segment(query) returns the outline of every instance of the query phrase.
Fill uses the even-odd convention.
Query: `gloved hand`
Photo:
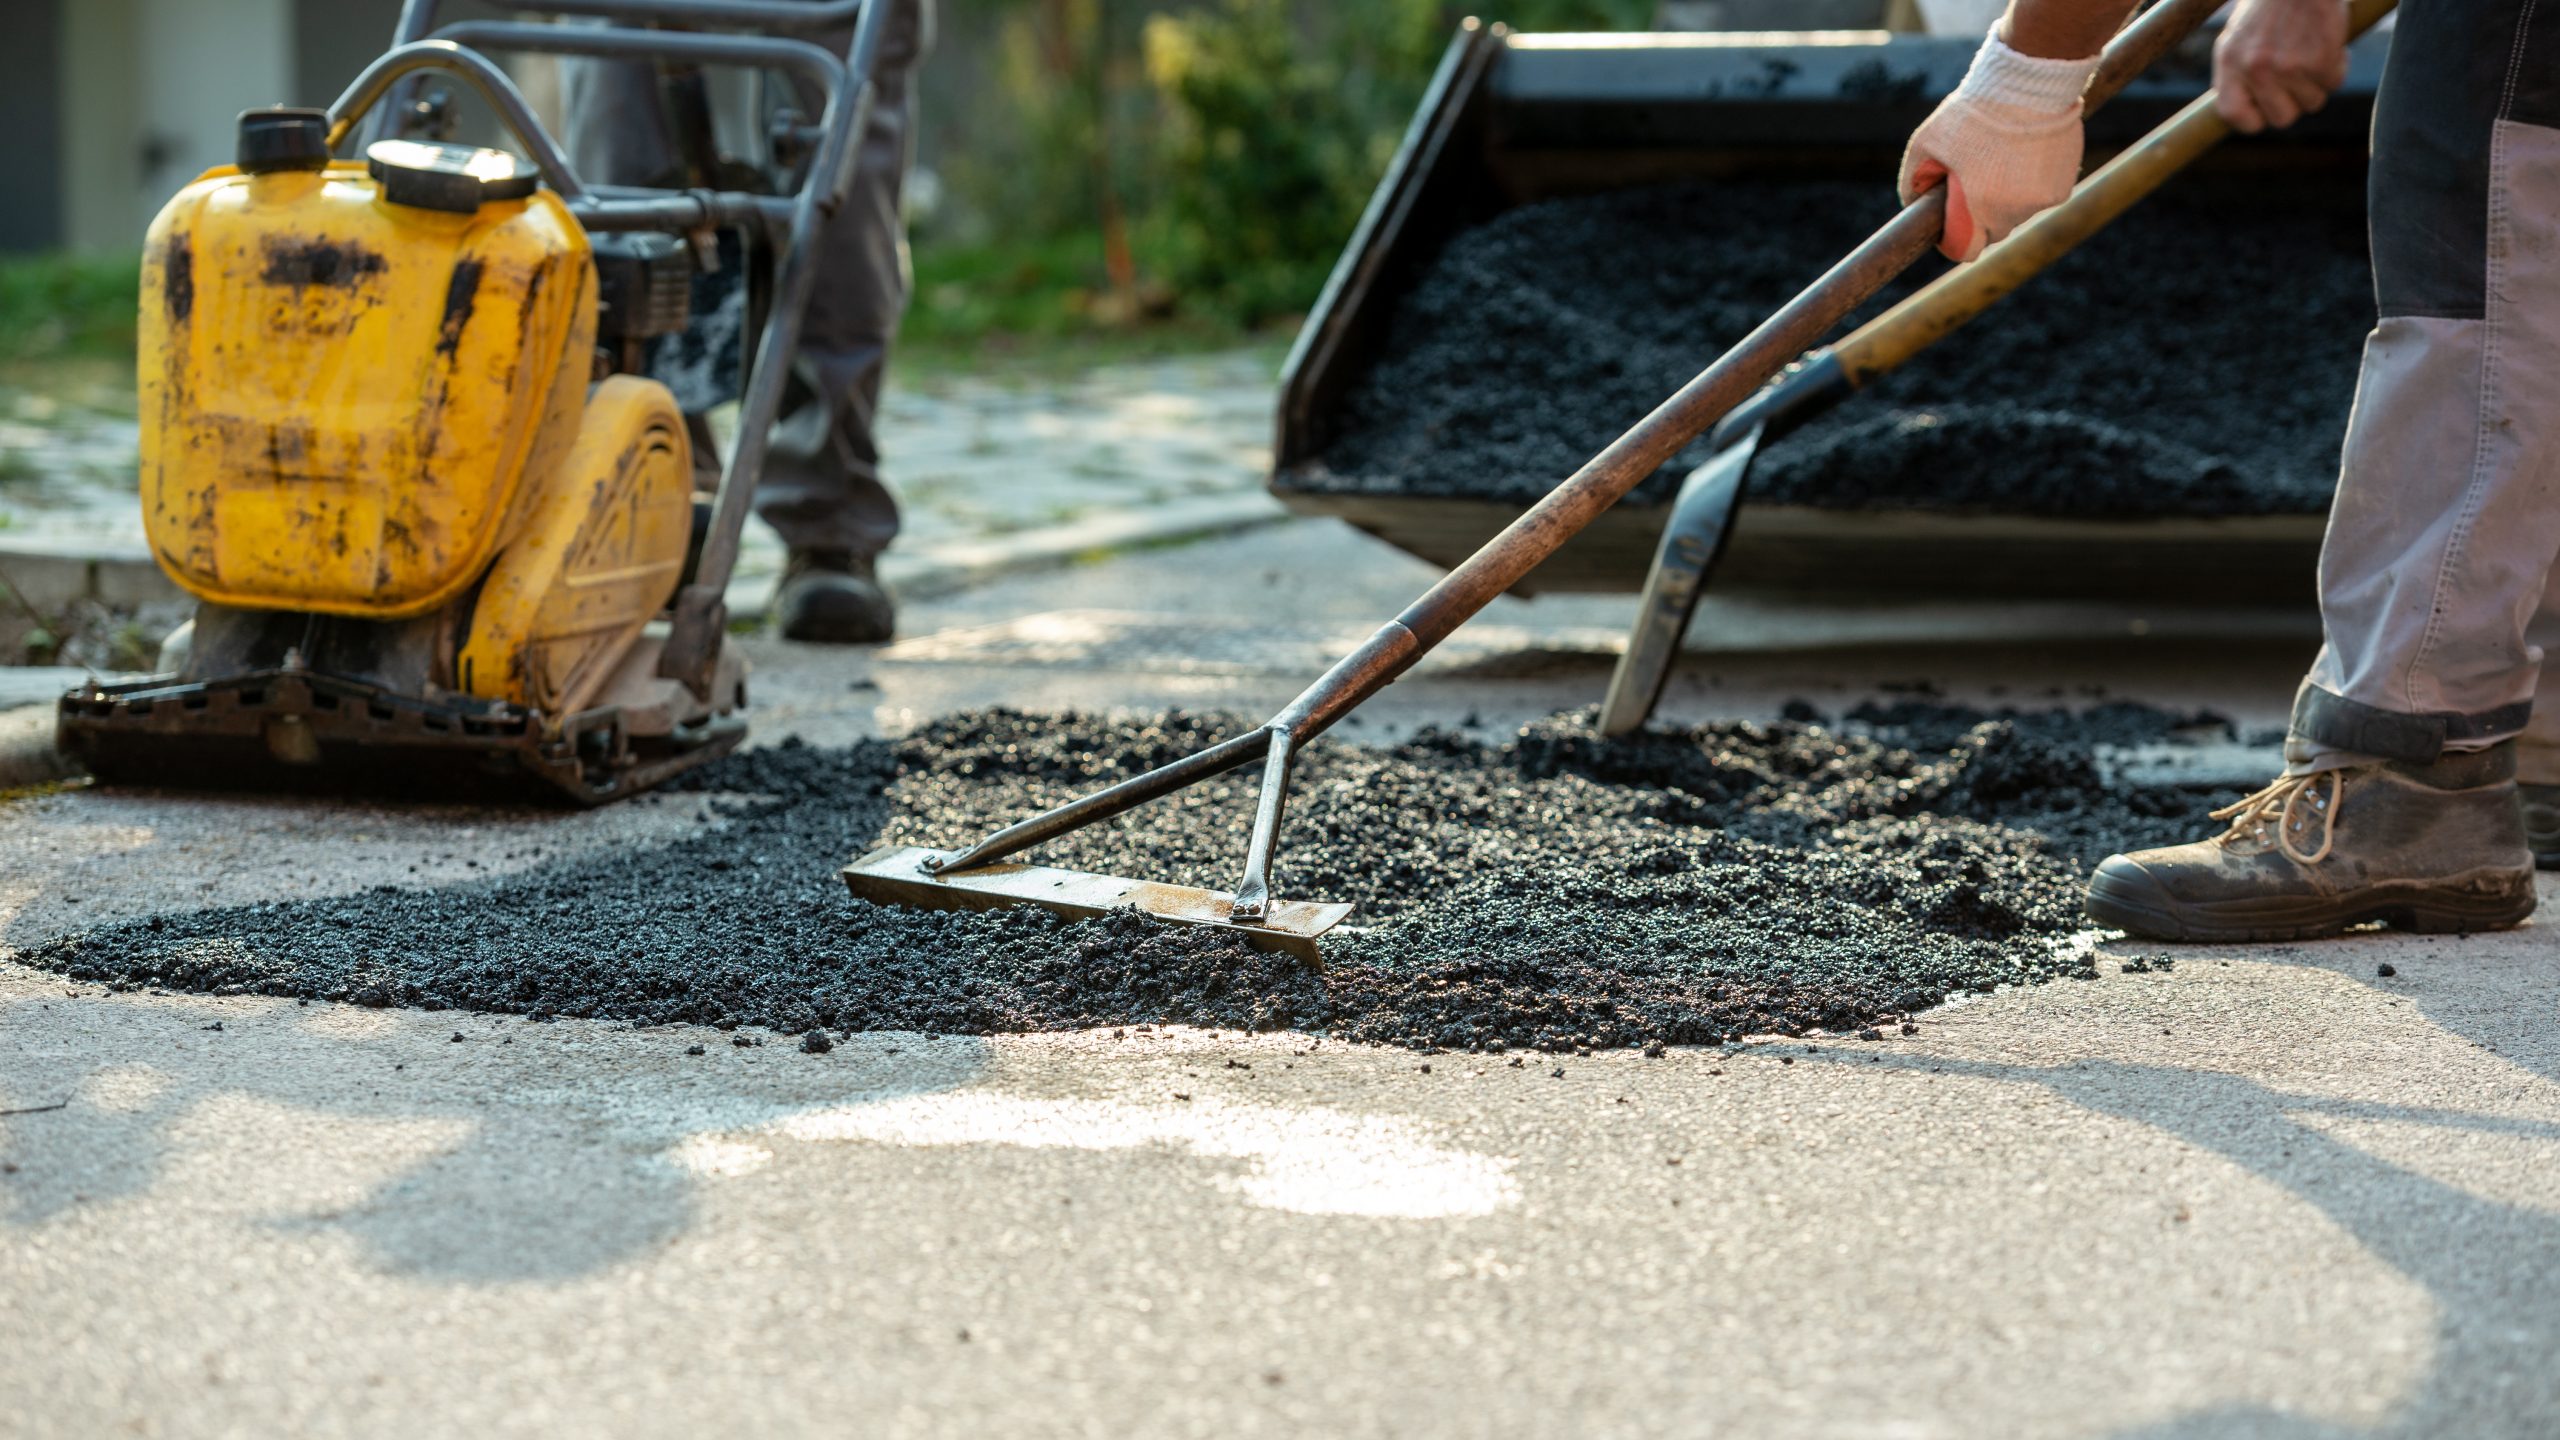
[[[2067,199],[2078,178],[2084,146],[2080,96],[2100,59],[2058,60],[2026,56],[2012,50],[1996,32],[1987,37],[1962,83],[1913,134],[1901,163],[1899,191],[1904,204],[1942,183],[1948,186],[1946,221],[1940,249],[1951,259],[1969,262],[2032,216]]]

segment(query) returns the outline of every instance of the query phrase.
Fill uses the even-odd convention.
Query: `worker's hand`
[[[2215,45],[2216,108],[2235,129],[2248,134],[2288,126],[2304,115],[2321,110],[2331,92],[2343,84],[2347,73],[2348,12],[2341,0],[2241,0]]]
[[[2080,97],[2099,60],[2048,60],[2018,53],[1996,33],[1987,38],[1963,82],[1914,133],[1901,164],[1899,191],[1905,204],[1943,182],[1948,190],[1942,249],[1952,260],[1970,261],[2034,215],[2067,199],[2077,180],[2084,150]]]

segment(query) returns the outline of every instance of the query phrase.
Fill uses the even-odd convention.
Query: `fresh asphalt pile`
[[[992,1033],[1142,1023],[1295,1030],[1420,1047],[1565,1049],[1863,1029],[1970,991],[2090,972],[2077,908],[2084,867],[2112,847],[2192,832],[2215,797],[2108,775],[2098,747],[2155,740],[2212,721],[2129,706],[2002,716],[1907,700],[1827,724],[1814,717],[1601,740],[1582,716],[1544,721],[1503,742],[1432,731],[1389,749],[1324,743],[1305,756],[1282,852],[1284,893],[1356,902],[1363,931],[1330,946],[1325,968],[1251,950],[1232,935],[1122,915],[1072,924],[1044,912],[922,913],[852,901],[835,874],[844,860],[880,842],[960,843],[988,828],[1234,733],[1226,720],[1173,714],[1146,722],[988,711],[943,718],[904,740],[825,749],[789,742],[725,759],[689,783],[721,794],[722,823],[660,847],[571,855],[504,878],[154,916],[59,938],[18,957],[86,981],[442,1008],[774,1028]],[[1228,777],[1047,848],[1044,863],[1222,886],[1244,851],[1250,778]]]
[[[2362,343],[2375,313],[2359,191],[2353,181],[2187,178],[2132,212],[1974,323],[1765,453],[1752,479],[1756,501],[1833,509],[1928,508],[2090,518],[2323,513],[2330,497]],[[1377,358],[1349,391],[1321,459],[1280,477],[1286,489],[1534,501],[1867,236],[1890,202],[1868,182],[1736,180],[1655,187],[1543,202],[1509,211],[1453,239],[1399,299]],[[1700,441],[1642,485],[1634,499],[1661,502],[1708,452]],[[1916,288],[1904,282],[1856,319]]]

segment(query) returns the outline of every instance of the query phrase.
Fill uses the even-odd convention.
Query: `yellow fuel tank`
[[[480,577],[520,516],[528,473],[546,473],[575,443],[592,370],[595,307],[593,258],[583,229],[553,194],[530,189],[455,210],[389,200],[379,161],[255,174],[219,167],[179,193],[150,228],[142,278],[139,371],[142,500],[149,540],[163,567],[186,591],[222,605],[390,619],[426,614],[455,598]]]

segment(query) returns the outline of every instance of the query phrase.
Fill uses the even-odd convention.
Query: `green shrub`
[[[1311,300],[1359,212],[1365,191],[1392,144],[1343,93],[1344,74],[1328,57],[1311,54],[1293,27],[1286,0],[1225,0],[1218,10],[1191,17],[1157,16],[1146,30],[1147,70],[1169,110],[1164,152],[1165,264],[1181,298],[1249,324],[1301,308]]]
[[[132,354],[138,309],[139,260],[132,255],[101,258],[49,256],[0,259],[0,362],[61,358],[118,358]]]
[[[1312,303],[1389,161],[1440,56],[1461,19],[1472,10],[1528,30],[1640,28],[1649,22],[1654,0],[1526,0],[1482,8],[1436,0],[1377,0],[1321,10],[1283,0],[1220,0],[1213,6],[1152,16],[1145,29],[1146,69],[1165,110],[1160,171],[1165,267],[1183,301],[1249,325],[1301,311]]]

